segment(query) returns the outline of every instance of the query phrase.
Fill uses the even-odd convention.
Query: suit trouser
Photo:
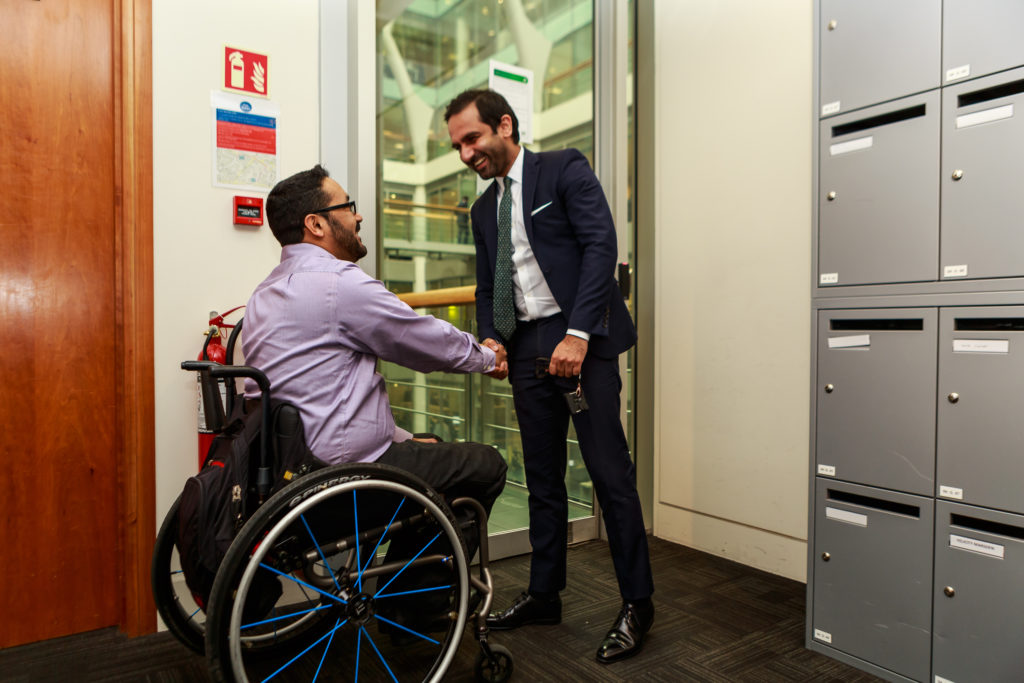
[[[536,358],[550,356],[557,342],[563,338],[566,326],[562,315],[518,325],[510,345],[510,377],[523,446],[530,520],[529,538],[533,549],[529,590],[537,592],[556,592],[565,588],[568,500],[565,484],[568,423],[572,418],[582,454],[601,507],[621,596],[627,600],[641,600],[654,593],[647,539],[635,479],[635,469],[620,420],[621,381],[617,358],[601,358],[588,353],[582,366],[582,388],[590,409],[571,416],[563,394],[576,388],[576,378],[537,377]]]
[[[497,450],[490,446],[469,442],[444,442],[435,444],[407,441],[393,444],[377,461],[409,472],[419,477],[450,501],[460,497],[469,497],[478,500],[489,516],[494,502],[504,487],[507,465]],[[450,552],[448,544],[441,540],[430,543],[434,532],[425,526],[410,533],[402,533],[393,539],[386,556],[388,562],[411,558],[426,547],[427,554]],[[389,586],[389,593],[451,583],[451,569],[444,567],[424,567],[405,571]],[[432,617],[445,610],[447,598],[445,592],[430,592],[422,594],[389,600],[384,609],[402,609]],[[468,563],[478,550],[478,528],[470,508],[461,508],[455,512],[457,521],[463,529]]]

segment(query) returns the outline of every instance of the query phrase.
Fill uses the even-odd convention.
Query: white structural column
[[[541,111],[544,85],[547,66],[552,48],[552,41],[547,38],[532,23],[527,16],[521,0],[505,0],[503,4],[510,29],[517,48],[519,65],[534,72],[534,111]]]
[[[464,16],[460,16],[456,20],[455,45],[455,56],[456,60],[455,71],[456,75],[460,75],[466,71],[469,67],[469,28]]]

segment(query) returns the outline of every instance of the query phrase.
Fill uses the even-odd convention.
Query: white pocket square
[[[530,213],[531,217],[537,214],[552,204],[551,200],[549,202],[535,209]]]

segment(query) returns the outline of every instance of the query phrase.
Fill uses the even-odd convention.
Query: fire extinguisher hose
[[[215,433],[219,432],[223,429],[225,420],[224,408],[217,380],[213,379],[208,370],[200,371],[199,381],[201,390],[203,411],[207,427]],[[219,335],[219,329],[215,326],[211,326],[207,334],[202,350],[201,361],[211,362],[207,352],[209,345],[213,338]]]

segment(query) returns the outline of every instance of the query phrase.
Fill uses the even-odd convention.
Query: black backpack
[[[258,506],[256,475],[260,460],[260,433],[262,412],[258,407],[245,414],[241,408],[243,402],[239,400],[239,406],[223,431],[213,441],[202,470],[188,479],[180,498],[177,543],[181,566],[187,585],[198,605],[205,610],[217,570],[236,535]],[[298,476],[322,466],[305,444],[302,422],[297,409],[290,403],[274,403],[271,412],[272,433],[269,441],[274,451],[270,463],[273,494]]]

